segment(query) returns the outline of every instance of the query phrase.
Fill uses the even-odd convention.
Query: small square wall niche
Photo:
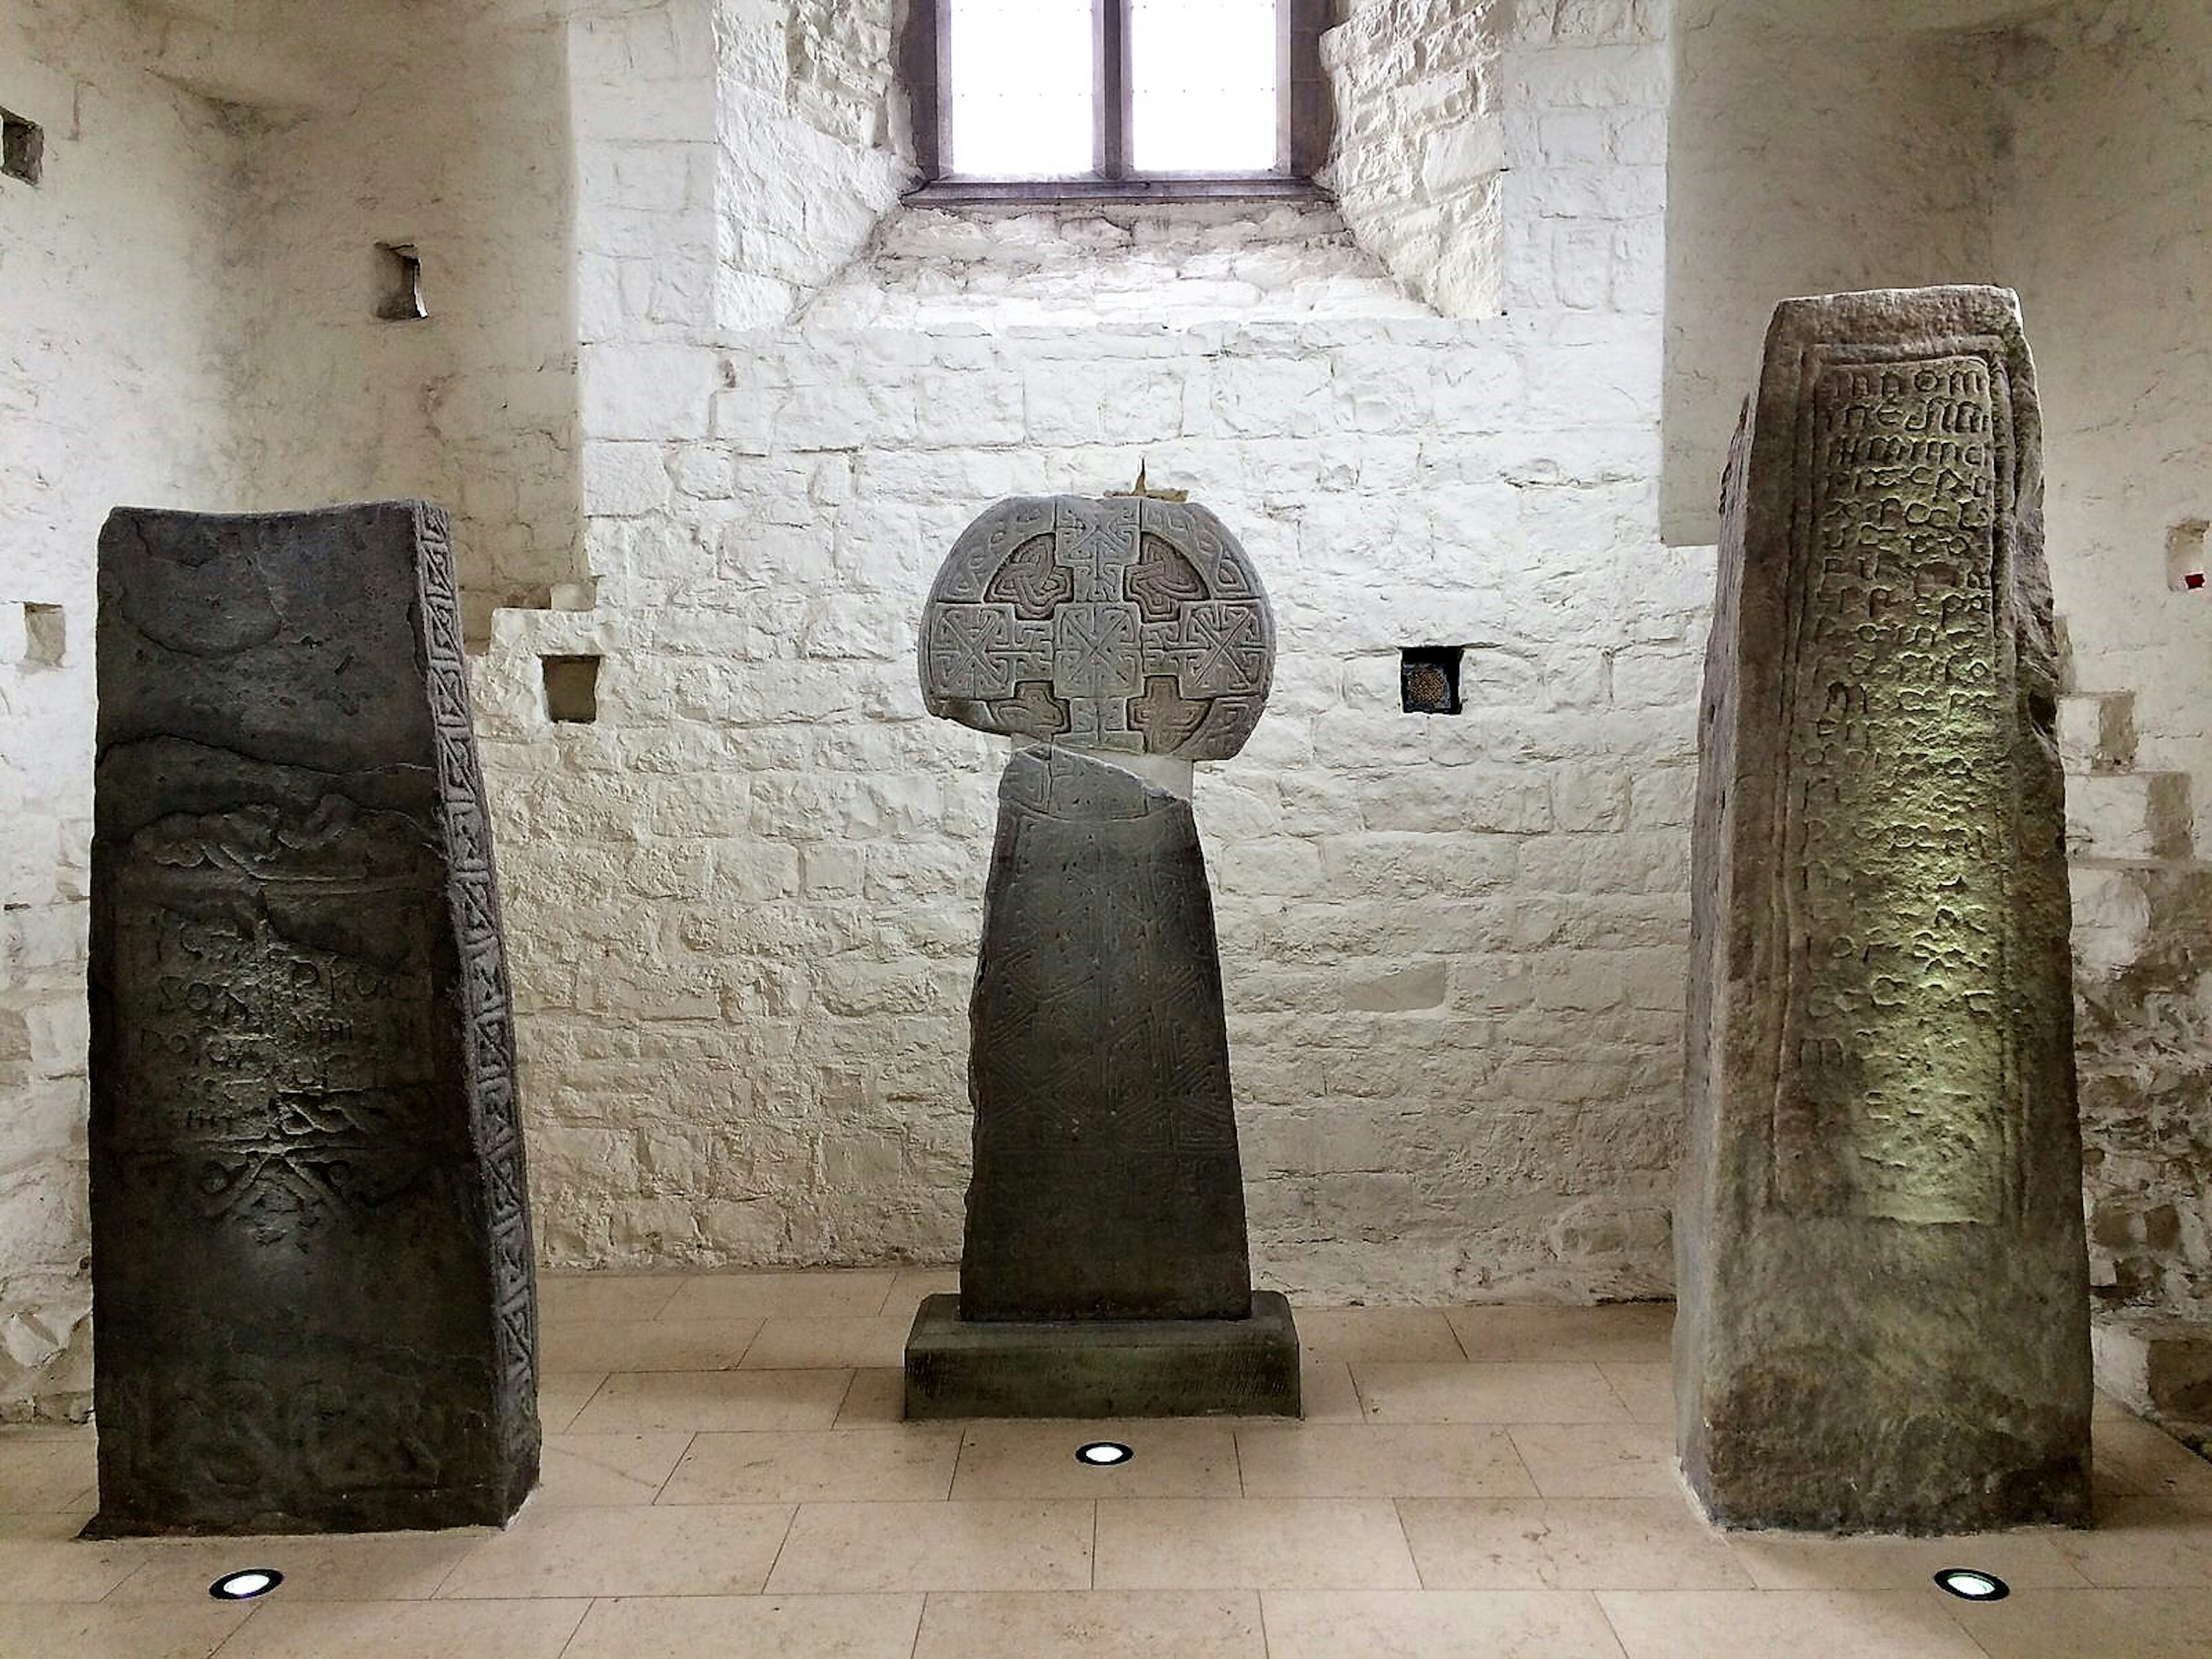
[[[1405,713],[1455,715],[1462,712],[1461,673],[1463,647],[1408,647],[1401,648],[1401,701]]]
[[[34,186],[40,183],[44,155],[44,131],[36,124],[4,109],[0,109],[0,174]]]
[[[597,718],[597,679],[601,659],[596,656],[550,656],[541,659],[547,716],[556,723],[594,723]]]
[[[2212,532],[2212,524],[2203,519],[2191,519],[2175,526],[2168,534],[2166,550],[2166,575],[2169,590],[2202,593],[2206,591],[2208,532]]]
[[[60,667],[64,662],[66,646],[64,611],[61,605],[27,603],[22,606],[25,649],[23,660],[26,666],[36,668]]]

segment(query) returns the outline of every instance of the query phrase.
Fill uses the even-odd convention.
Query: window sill
[[[931,180],[904,196],[906,204],[927,207],[994,204],[1042,204],[1059,203],[1158,203],[1264,200],[1325,202],[1334,198],[1310,179],[1275,176],[1196,175],[1114,179],[1097,178],[1001,180],[954,179]]]

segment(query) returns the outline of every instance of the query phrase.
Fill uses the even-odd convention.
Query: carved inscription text
[[[1999,538],[2011,441],[2002,350],[1961,341],[1960,354],[1889,362],[1812,355],[1802,385],[1790,603],[1784,888],[1789,979],[1772,1140],[1775,1200],[1787,1207],[1926,1223],[1994,1222],[2007,1213],[2016,1176],[2008,960],[2013,856],[2008,732],[2014,718]]]

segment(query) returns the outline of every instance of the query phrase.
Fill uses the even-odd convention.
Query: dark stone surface
[[[2090,1378],[2053,635],[2042,543],[2039,431],[2033,376],[2014,295],[1992,289],[1930,289],[1787,302],[1774,316],[1759,391],[1732,459],[1702,715],[1687,1066],[1690,1133],[1677,1226],[1676,1379],[1681,1455],[1692,1488],[1726,1525],[1937,1533],[2088,1517]]]
[[[980,729],[1106,752],[1170,754],[1189,760],[1229,757],[1239,750],[1261,715],[1272,680],[1276,627],[1257,574],[1239,543],[1209,510],[1194,503],[1132,495],[1099,500],[1063,496],[1008,498],[988,507],[959,538],[934,582],[924,614],[919,671],[929,712]]]
[[[911,1419],[999,1417],[1135,1418],[1223,1414],[1298,1416],[1301,1407],[1298,1342],[1289,1305],[1277,1292],[1255,1292],[1245,1318],[1207,1320],[980,1322],[961,1319],[956,1296],[928,1297],[918,1311],[906,1351],[905,1416]]]
[[[971,1090],[975,1151],[959,1294],[968,1320],[1243,1318],[1252,1294],[1213,917],[1200,848],[1188,803],[1118,767],[1061,749],[1038,747],[1017,753],[1005,771],[972,1012]]]
[[[90,981],[91,1155],[100,1509],[93,1534],[359,1530],[502,1522],[534,1484],[540,1443],[534,1392],[535,1302],[500,912],[460,645],[445,514],[421,503],[399,502],[236,519],[120,509],[102,532],[99,562],[98,720]]]

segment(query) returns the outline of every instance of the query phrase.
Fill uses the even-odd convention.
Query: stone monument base
[[[1299,1348],[1291,1309],[1280,1293],[1257,1291],[1247,1319],[971,1322],[961,1320],[957,1294],[932,1295],[921,1304],[905,1351],[904,1416],[910,1420],[980,1417],[1142,1418],[1236,1414],[1297,1416],[1301,1414]]]

